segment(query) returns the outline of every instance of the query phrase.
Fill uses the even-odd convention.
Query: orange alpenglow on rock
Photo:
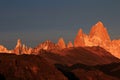
[[[120,40],[112,40],[112,42],[107,31],[107,29],[106,29],[101,21],[97,22],[91,29],[89,35],[84,34],[82,30],[83,29],[80,29],[74,41],[74,47],[78,47],[83,46],[81,47],[88,46],[99,46],[103,48],[107,51],[111,53],[113,55],[118,58],[120,58],[120,53],[119,55],[120,51],[120,47],[119,43],[120,45]]]
[[[83,47],[90,46],[88,47],[95,46],[99,46],[103,48],[107,51],[111,53],[113,55],[118,58],[120,58],[120,40],[112,40],[111,42],[111,40],[107,31],[107,30],[101,21],[99,21],[94,25],[93,25],[90,31],[89,35],[88,35],[84,33],[83,33],[82,29],[79,30],[76,36],[74,41],[74,45],[73,46],[72,42],[69,41],[68,45],[67,43],[67,46],[66,45],[63,39],[64,38],[61,38],[59,39],[57,44],[53,43],[50,41],[43,42],[42,44],[38,45],[35,49],[26,47],[24,44],[23,46],[20,39],[18,39],[16,46],[13,50],[7,50],[7,48],[3,47],[5,46],[0,45],[0,53],[8,53],[23,54],[32,54],[33,52],[36,53],[40,53],[38,52],[42,49],[51,51],[52,50],[56,50],[63,49],[67,47],[68,48],[73,47]]]
[[[32,48],[29,48],[23,44],[23,46],[21,40],[19,39],[18,38],[16,46],[13,51],[13,53],[18,54],[16,55],[23,54],[31,54],[32,52]]]
[[[89,36],[90,40],[96,40],[96,42],[102,42],[105,41],[103,42],[110,41],[111,41],[106,28],[104,26],[102,22],[100,21],[92,27],[90,31]]]
[[[71,41],[69,41],[67,45],[67,48],[73,47],[73,45]]]
[[[0,45],[0,53],[8,53],[7,47],[6,49],[3,45],[2,45]]]
[[[22,44],[20,39],[18,39],[17,42],[16,46],[14,50],[14,53],[19,54],[21,54],[22,50]]]
[[[62,49],[66,48],[66,45],[63,38],[60,38],[58,41],[57,45]]]
[[[34,53],[38,53],[44,50],[50,51],[56,49],[58,49],[58,46],[54,43],[49,40],[46,41],[41,43],[36,47],[34,49]]]
[[[113,56],[114,55],[116,58],[117,56],[120,60],[120,39],[116,40],[112,40],[111,45],[109,47],[109,52],[111,52]]]
[[[81,28],[78,32],[78,33],[74,41],[74,46],[76,47],[85,46],[84,38],[84,34]]]
[[[111,53],[113,55],[118,58],[120,58],[120,53],[119,55],[120,51],[120,47],[119,43],[120,45],[120,40],[112,40],[111,42],[111,40],[108,33],[106,28],[104,27],[103,23],[99,21],[98,23],[93,26],[90,32],[89,36],[89,40],[92,44],[94,46],[99,46],[103,48],[107,51]],[[90,45],[85,45],[88,46]]]

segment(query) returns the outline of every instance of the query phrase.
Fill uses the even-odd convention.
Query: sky
[[[10,49],[15,47],[17,39],[20,38],[22,41],[22,43],[27,45],[28,46],[34,47],[38,45],[40,43],[47,40],[51,40],[52,42],[56,43],[60,37],[63,37],[66,43],[69,41],[73,41],[79,29],[82,28],[84,32],[88,34],[89,32],[91,27],[99,21],[102,21],[106,28],[107,28],[110,35],[111,39],[116,39],[120,38],[120,8],[120,0],[0,0],[0,44]]]

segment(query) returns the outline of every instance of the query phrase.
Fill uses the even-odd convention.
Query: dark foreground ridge
[[[68,77],[69,80],[120,80],[120,63],[113,63],[105,65],[91,66],[89,66],[82,64],[79,63],[71,66],[70,66],[58,64],[55,64],[55,65],[59,71],[60,70],[66,77]]]
[[[42,50],[36,55],[31,54],[29,55],[24,54],[18,55],[12,54],[0,53],[0,80],[120,80],[120,60],[109,53],[102,48],[98,47],[78,47],[76,48],[72,48],[55,51],[50,52],[48,51]]]
[[[8,54],[3,53],[5,54],[0,54],[0,80],[67,80],[67,78],[59,71],[52,65],[47,62],[46,60],[39,56],[31,55],[18,55],[20,56],[16,55]]]

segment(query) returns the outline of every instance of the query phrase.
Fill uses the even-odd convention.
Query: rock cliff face
[[[33,49],[33,53],[40,53],[41,50],[45,50],[50,51],[56,49],[60,48],[59,47],[58,45],[54,43],[49,40],[48,40],[44,42],[43,42]]]
[[[18,39],[16,46],[13,51],[13,53],[18,54],[16,55],[21,54],[31,54],[32,52],[32,48],[29,48],[23,44],[22,43],[20,39]]]
[[[102,42],[103,40],[103,42],[107,41],[111,41],[106,28],[104,27],[103,23],[99,21],[97,24],[96,24],[91,28],[89,36],[91,40],[96,40],[96,42]]]
[[[6,48],[2,45],[0,45],[0,52],[5,53],[10,52],[6,49],[8,48]]]
[[[58,41],[57,45],[62,49],[66,48],[66,45],[63,38],[60,38]]]
[[[119,58],[120,58],[120,40],[112,40],[111,45],[108,47],[110,48],[109,51],[115,56]]]
[[[74,46],[77,47],[81,46],[85,46],[84,38],[84,34],[81,28],[78,32],[78,33],[74,41]]]
[[[18,39],[16,46],[14,50],[14,53],[19,54],[23,53],[22,52],[22,44],[20,39]]]
[[[73,47],[73,45],[71,41],[69,41],[67,45],[67,48],[69,48]]]
[[[98,23],[94,25],[90,31],[90,32],[88,36],[89,36],[89,40],[92,44],[92,46],[100,46],[106,48],[104,49],[108,49],[108,44],[112,43],[111,42],[111,40],[108,34],[108,32],[106,28],[104,27],[103,23],[99,21]]]

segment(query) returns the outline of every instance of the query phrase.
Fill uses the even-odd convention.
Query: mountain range
[[[103,24],[103,23],[99,21],[99,22],[92,26],[92,27],[89,34],[85,34],[82,29],[79,30],[75,38],[73,43],[70,41],[66,44],[63,38],[60,38],[57,43],[54,43],[49,40],[46,41],[41,43],[35,47],[34,48],[28,47],[22,43],[20,39],[18,39],[17,43],[14,49],[10,50],[9,50],[5,47],[2,45],[0,45],[0,80],[120,80],[120,40],[111,40],[107,30]]]
[[[58,41],[58,43],[54,43],[49,40],[45,41],[46,42],[41,43],[37,46],[35,48],[31,48],[26,46],[23,44],[22,44],[20,39],[18,39],[17,43],[14,49],[13,50],[9,50],[5,47],[2,45],[0,45],[0,52],[3,53],[14,53],[19,55],[20,54],[34,54],[39,53],[39,51],[43,49],[44,50],[52,51],[53,50],[58,50],[67,48],[82,47],[90,47],[97,46],[101,47],[112,54],[114,56],[118,58],[120,58],[120,42],[119,38],[118,40],[111,40],[107,30],[106,28],[101,21],[99,21],[94,25],[93,25],[91,29],[89,34],[85,34],[82,29],[79,30],[74,40],[74,45],[70,40],[67,45],[66,43],[65,43],[63,38],[60,38]]]

